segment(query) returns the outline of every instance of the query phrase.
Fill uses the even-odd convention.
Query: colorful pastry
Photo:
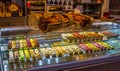
[[[15,49],[16,47],[16,41],[14,40],[12,40],[12,49]]]
[[[39,43],[37,39],[35,38],[34,37],[34,42],[36,47],[39,47]]]
[[[42,59],[42,58],[40,53],[38,49],[34,49],[35,55],[39,61],[40,60]]]
[[[80,44],[79,47],[84,50],[88,52],[91,52],[93,50],[84,44]]]
[[[29,49],[29,51],[33,61],[37,60],[36,59],[34,49]]]
[[[12,49],[12,40],[9,40],[8,43],[8,49]]]
[[[35,43],[33,38],[30,38],[31,47],[35,48],[33,47],[35,47]]]
[[[94,45],[100,49],[103,50],[107,49],[105,47],[100,45],[101,44],[95,43],[91,43]]]
[[[25,56],[27,61],[30,61],[30,55],[28,50],[26,49],[24,50]]]
[[[89,43],[85,44],[90,47],[93,51],[99,51],[100,49],[93,45],[94,44]]]
[[[13,51],[9,51],[9,62],[13,62],[14,60],[14,56],[13,53],[14,55]]]
[[[24,61],[26,60],[23,58],[25,58],[23,50],[19,50],[19,60],[23,62]]]
[[[19,50],[20,46],[20,41],[18,40],[16,40],[16,48],[18,48]]]
[[[115,38],[119,35],[114,33],[113,33],[109,31],[102,31],[104,32],[100,32],[100,33],[109,38]]]
[[[20,48],[24,48],[24,42],[22,38],[19,42],[20,44]]]
[[[48,52],[50,52],[46,49],[48,48],[41,48],[40,50],[44,57],[49,58],[50,56]]]

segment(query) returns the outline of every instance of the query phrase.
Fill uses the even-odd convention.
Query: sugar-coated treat
[[[34,49],[35,55],[37,58],[37,59],[41,60],[42,58],[40,53],[38,49]]]
[[[33,61],[36,59],[34,49],[30,49],[29,52],[30,50],[30,54],[31,56]]]
[[[19,59],[20,61],[24,61],[25,59],[23,58],[25,58],[23,50],[19,50],[19,55],[20,53]]]
[[[8,48],[11,49],[12,49],[12,40],[8,41]]]
[[[92,44],[90,43],[86,44],[88,46],[91,48],[93,49],[91,50],[97,51],[100,49],[98,48]]]
[[[15,49],[16,47],[16,41],[14,39],[12,42],[12,49]]]
[[[34,37],[35,46],[38,47],[39,47],[39,43],[37,39],[35,38]]]
[[[32,47],[32,45],[29,38],[26,39],[27,45],[28,47]]]
[[[30,55],[28,50],[26,50],[28,49],[24,50],[25,56],[27,61],[30,61]]]
[[[20,48],[20,41],[18,40],[16,40],[16,48]]]
[[[103,50],[105,49],[105,47],[99,44],[94,42],[95,43],[91,43],[100,49]]]
[[[31,47],[35,47],[35,43],[33,38],[30,38]]]
[[[13,51],[9,51],[9,61],[12,62],[14,61],[14,58],[13,53],[14,55]]]
[[[28,48],[32,48],[39,47],[39,43],[37,39],[35,38],[25,38],[27,39],[23,38],[22,39],[18,39],[10,40],[8,42],[8,48],[11,49],[19,49]]]
[[[75,42],[73,43],[82,42],[83,43],[89,41],[87,42],[93,41],[97,41],[102,40],[103,36],[100,34],[96,32],[82,32],[78,33],[70,33],[62,34],[62,36],[63,40],[64,40],[69,43]]]
[[[78,46],[86,51],[91,51],[92,49],[85,45],[85,44],[81,44]]]

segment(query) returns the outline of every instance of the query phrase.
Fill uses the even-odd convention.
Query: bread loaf
[[[30,15],[28,19],[28,23],[31,28],[35,30],[39,29],[39,25],[38,27],[39,23],[39,20],[41,16],[42,18],[42,14],[40,13],[36,14],[34,14]]]

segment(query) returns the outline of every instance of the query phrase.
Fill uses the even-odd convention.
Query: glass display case
[[[92,28],[87,31],[73,30],[75,31],[67,30],[62,31],[58,32],[51,32],[44,34],[43,34],[38,31],[33,31],[31,30],[24,35],[14,36],[13,35],[9,36],[1,36],[0,39],[0,55],[1,71],[11,71],[15,70],[16,71],[28,70],[32,70],[49,71],[55,71],[69,69],[77,67],[81,67],[86,65],[98,63],[98,64],[102,62],[101,61],[107,62],[107,60],[114,59],[117,57],[119,59],[117,56],[119,56],[120,54],[120,42],[119,38],[120,32],[120,27],[119,23],[111,22],[99,22],[95,23],[94,21]]]

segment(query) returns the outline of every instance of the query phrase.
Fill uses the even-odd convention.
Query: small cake
[[[41,48],[40,50],[43,56],[47,58],[51,57],[50,56],[48,52],[48,49],[46,48]]]
[[[91,52],[93,50],[84,44],[80,44],[79,47],[87,52]]]
[[[16,41],[14,40],[12,40],[12,49],[15,49],[16,47]]]
[[[90,43],[85,44],[90,47],[90,49],[91,47],[93,51],[99,51],[100,49],[92,44]]]
[[[9,62],[13,62],[14,60],[13,51],[9,51]]]
[[[73,43],[77,42],[77,40],[76,36],[73,35],[68,33],[69,34],[63,34],[61,35],[63,39],[63,41],[71,43]]]
[[[30,49],[29,51],[33,61],[37,60],[36,59],[34,49]]]
[[[40,59],[41,61],[42,57],[41,54],[38,49],[34,49],[35,55],[39,61]]]
[[[32,45],[30,41],[30,38],[27,38],[26,41],[27,45],[29,48],[33,46]]]
[[[93,42],[95,43],[91,43],[100,49],[103,50],[105,50],[105,47],[100,45],[100,44]]]
[[[27,61],[30,61],[30,55],[28,50],[24,50],[25,56]]]
[[[109,31],[104,31],[99,33],[104,34],[102,35],[108,38],[114,38],[118,37],[118,35]]]
[[[103,46],[107,49],[109,49],[107,50],[111,49],[115,48],[110,45],[104,42],[96,42],[99,44],[102,46]]]
[[[25,58],[23,50],[19,50],[19,55],[20,53],[19,60],[23,62],[25,59],[23,58]]]

